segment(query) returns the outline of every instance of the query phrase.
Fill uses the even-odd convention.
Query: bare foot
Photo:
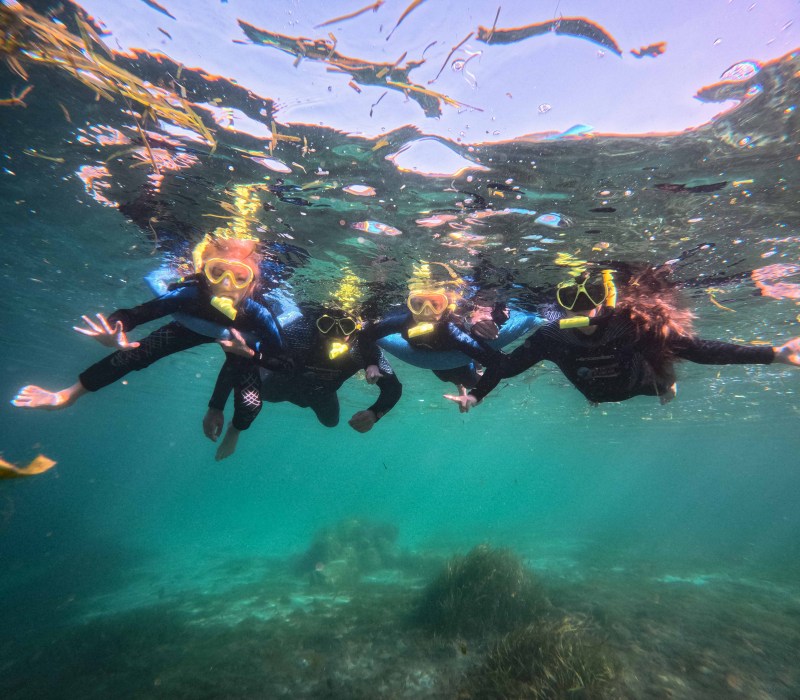
[[[38,408],[48,410],[57,410],[70,406],[81,396],[86,393],[86,389],[78,383],[68,388],[55,393],[34,385],[27,385],[22,388],[11,402],[15,407],[32,408]]]
[[[231,425],[229,425],[225,435],[215,454],[215,461],[221,461],[233,455],[236,449],[240,431]]]

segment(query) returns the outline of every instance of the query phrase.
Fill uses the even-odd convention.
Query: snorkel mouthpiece
[[[428,322],[424,322],[416,325],[408,329],[407,333],[409,338],[413,338],[433,331],[436,326],[432,323]]]
[[[211,298],[210,302],[212,306],[231,320],[235,320],[237,315],[237,311],[231,298],[216,296]]]
[[[593,319],[587,316],[577,316],[571,318],[561,319],[558,326],[562,329],[571,329],[591,326]]]
[[[349,345],[350,344],[336,341],[332,341],[329,346],[329,350],[328,357],[332,360],[349,351]]]

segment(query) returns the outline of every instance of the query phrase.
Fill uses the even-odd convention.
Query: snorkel
[[[601,303],[594,305],[596,309],[601,307],[610,308],[615,308],[617,301],[617,288],[614,281],[612,269],[603,269],[601,272],[601,277],[604,290],[604,298]],[[597,316],[579,315],[572,317],[559,320],[559,327],[562,329],[572,329],[589,327],[598,324]],[[588,278],[577,284],[576,301],[580,294],[585,295],[589,301],[592,301],[585,288]],[[569,311],[573,311],[570,307]]]

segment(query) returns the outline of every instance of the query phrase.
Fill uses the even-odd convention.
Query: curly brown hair
[[[679,336],[690,336],[694,334],[693,324],[695,315],[683,299],[677,284],[671,279],[671,270],[667,267],[636,266],[632,270],[630,276],[624,283],[618,285],[617,311],[627,314],[634,325],[640,338],[646,337],[649,341],[646,345],[653,348],[648,358],[657,375],[665,381],[674,382],[674,372],[673,365],[676,359],[672,347],[674,339]]]

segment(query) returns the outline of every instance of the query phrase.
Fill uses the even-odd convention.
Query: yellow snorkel
[[[211,298],[210,305],[219,311],[231,320],[235,320],[237,315],[237,311],[231,298],[216,296]]]

